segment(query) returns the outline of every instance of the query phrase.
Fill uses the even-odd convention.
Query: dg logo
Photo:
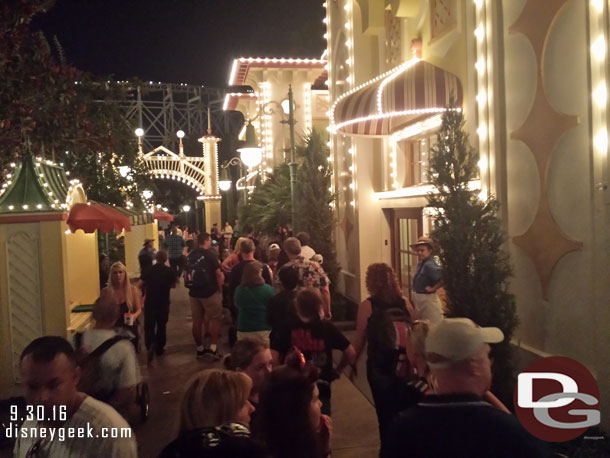
[[[564,442],[578,437],[590,427],[598,425],[601,421],[599,407],[600,394],[596,381],[586,367],[575,360],[565,357],[547,357],[539,360],[530,365],[525,372],[519,374],[514,396],[515,411],[520,423],[533,435],[548,442]]]

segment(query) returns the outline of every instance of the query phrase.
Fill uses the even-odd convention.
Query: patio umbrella
[[[67,220],[67,223],[73,233],[80,228],[86,233],[93,233],[96,229],[108,233],[114,231],[119,232],[123,230],[130,231],[131,227],[129,217],[111,208],[91,202],[86,204],[82,203],[74,204],[70,210]]]
[[[158,220],[159,221],[170,221],[168,222],[174,221],[174,216],[166,212],[159,210],[155,210],[153,213],[153,218]]]

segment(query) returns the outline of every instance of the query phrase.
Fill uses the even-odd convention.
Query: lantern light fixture
[[[256,138],[256,133],[253,125],[249,121],[246,130],[246,140],[244,146],[238,149],[240,157],[244,164],[250,168],[258,167],[262,160],[263,149],[259,147]]]

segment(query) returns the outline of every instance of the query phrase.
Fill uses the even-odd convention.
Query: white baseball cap
[[[271,243],[273,244],[269,245],[269,251],[276,250],[280,250],[280,246],[276,243]]]
[[[496,327],[480,327],[470,319],[464,318],[445,318],[430,329],[425,342],[426,357],[429,367],[433,369],[445,368],[456,362],[466,360],[476,354],[486,344],[503,342],[504,338],[502,331]]]

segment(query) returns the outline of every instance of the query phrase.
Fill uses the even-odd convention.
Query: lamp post
[[[291,199],[291,220],[293,233],[296,233],[296,173],[295,145],[294,130],[295,121],[294,116],[294,109],[293,92],[290,84],[289,87],[288,99],[289,103],[289,120],[280,122],[289,124],[290,136],[290,156],[289,171],[290,177]]]
[[[294,127],[296,123],[294,116],[294,110],[295,106],[293,93],[291,85],[289,85],[288,98],[281,103],[274,101],[267,102],[260,107],[257,114],[254,118],[248,119],[246,129],[246,144],[248,140],[249,129],[253,130],[251,136],[255,136],[254,128],[251,123],[263,113],[270,114],[264,109],[269,105],[273,104],[278,105],[281,109],[282,114],[288,116],[287,120],[284,119],[279,122],[289,125],[290,139],[290,160],[289,165],[291,196],[291,220],[293,232],[297,232],[295,227],[296,221],[296,167],[297,165],[295,155],[295,138]],[[262,149],[261,151],[261,160],[262,158]],[[288,106],[286,108],[286,101]]]
[[[244,170],[245,166],[254,167],[261,163],[259,158],[258,163],[251,162],[252,166],[248,165],[243,159],[244,155],[241,147],[238,151],[242,154],[242,158],[234,157],[229,160],[224,162],[221,166],[221,179],[219,182],[219,188],[223,191],[228,191],[231,187],[232,182],[229,177],[227,172],[228,166],[233,166],[240,165],[241,174],[240,179],[245,179],[247,175]],[[247,183],[244,183],[244,204],[247,199]]]

